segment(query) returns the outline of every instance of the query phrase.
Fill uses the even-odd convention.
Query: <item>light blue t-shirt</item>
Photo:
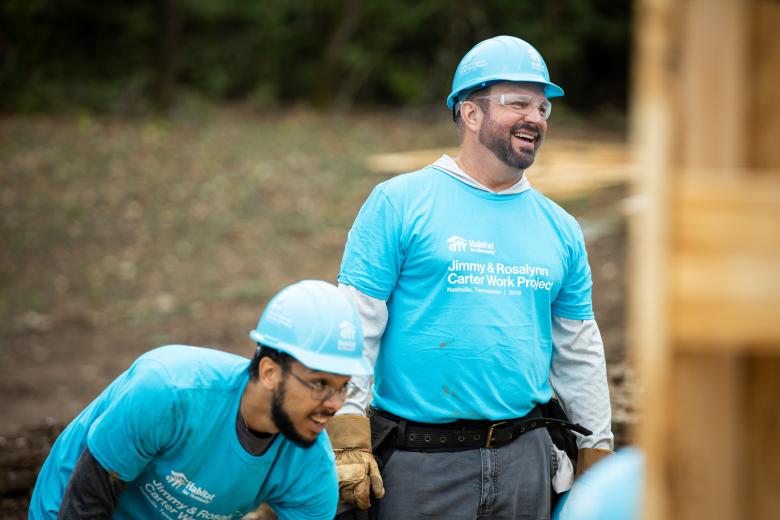
[[[254,457],[241,446],[235,429],[240,399],[248,380],[248,359],[215,350],[178,345],[157,348],[142,356],[109,386],[60,434],[40,472],[31,501],[29,519],[55,519],[72,470],[86,445],[103,468],[116,474],[130,485],[121,493],[113,519],[227,520],[240,518],[266,500],[283,519],[332,519],[336,509],[338,488],[332,448],[326,435],[320,435],[312,447],[303,449],[279,434],[263,455]]]
[[[461,419],[504,419],[524,416],[538,403],[546,402],[552,395],[548,380],[552,351],[551,315],[572,319],[592,319],[591,276],[581,230],[572,216],[532,188],[517,194],[496,194],[474,188],[432,166],[416,172],[395,177],[377,186],[363,206],[349,234],[338,280],[388,304],[388,319],[375,367],[372,405],[410,420],[437,423]]]

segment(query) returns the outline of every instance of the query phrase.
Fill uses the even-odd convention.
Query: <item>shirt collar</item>
[[[444,172],[458,180],[468,185],[481,190],[502,195],[517,194],[525,191],[531,188],[530,183],[525,175],[512,186],[499,192],[494,192],[473,178],[461,169],[454,159],[446,154],[443,154],[440,158],[431,165],[432,166]]]

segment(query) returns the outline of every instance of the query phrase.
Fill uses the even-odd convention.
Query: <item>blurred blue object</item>
[[[571,490],[561,498],[552,517],[553,520],[639,520],[641,513],[641,503],[644,480],[644,455],[636,448],[625,448],[602,460],[586,471],[575,483]]]

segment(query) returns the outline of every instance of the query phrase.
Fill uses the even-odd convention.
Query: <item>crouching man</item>
[[[162,346],[141,356],[97,397],[60,435],[39,474],[29,509],[29,519],[115,518],[120,519],[238,519],[267,501],[282,519],[332,519],[336,510],[338,487],[331,445],[323,430],[326,422],[344,403],[351,375],[371,375],[370,365],[362,358],[363,340],[359,316],[348,298],[327,282],[303,281],[285,288],[271,300],[250,336],[258,345],[253,360],[211,349],[179,345]]]

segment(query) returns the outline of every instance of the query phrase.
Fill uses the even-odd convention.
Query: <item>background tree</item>
[[[419,106],[442,103],[458,59],[477,41],[496,34],[515,34],[533,43],[545,56],[553,78],[566,89],[565,104],[580,111],[625,107],[630,25],[630,3],[601,0],[551,0],[540,4],[505,0],[425,0],[283,0],[255,2],[236,0],[120,0],[98,6],[84,0],[6,0],[0,7],[0,91],[3,97],[0,106],[6,112],[42,112],[74,108],[131,113],[155,107],[166,109],[191,97],[212,101],[249,100],[260,105],[298,103],[347,110],[356,105]]]

